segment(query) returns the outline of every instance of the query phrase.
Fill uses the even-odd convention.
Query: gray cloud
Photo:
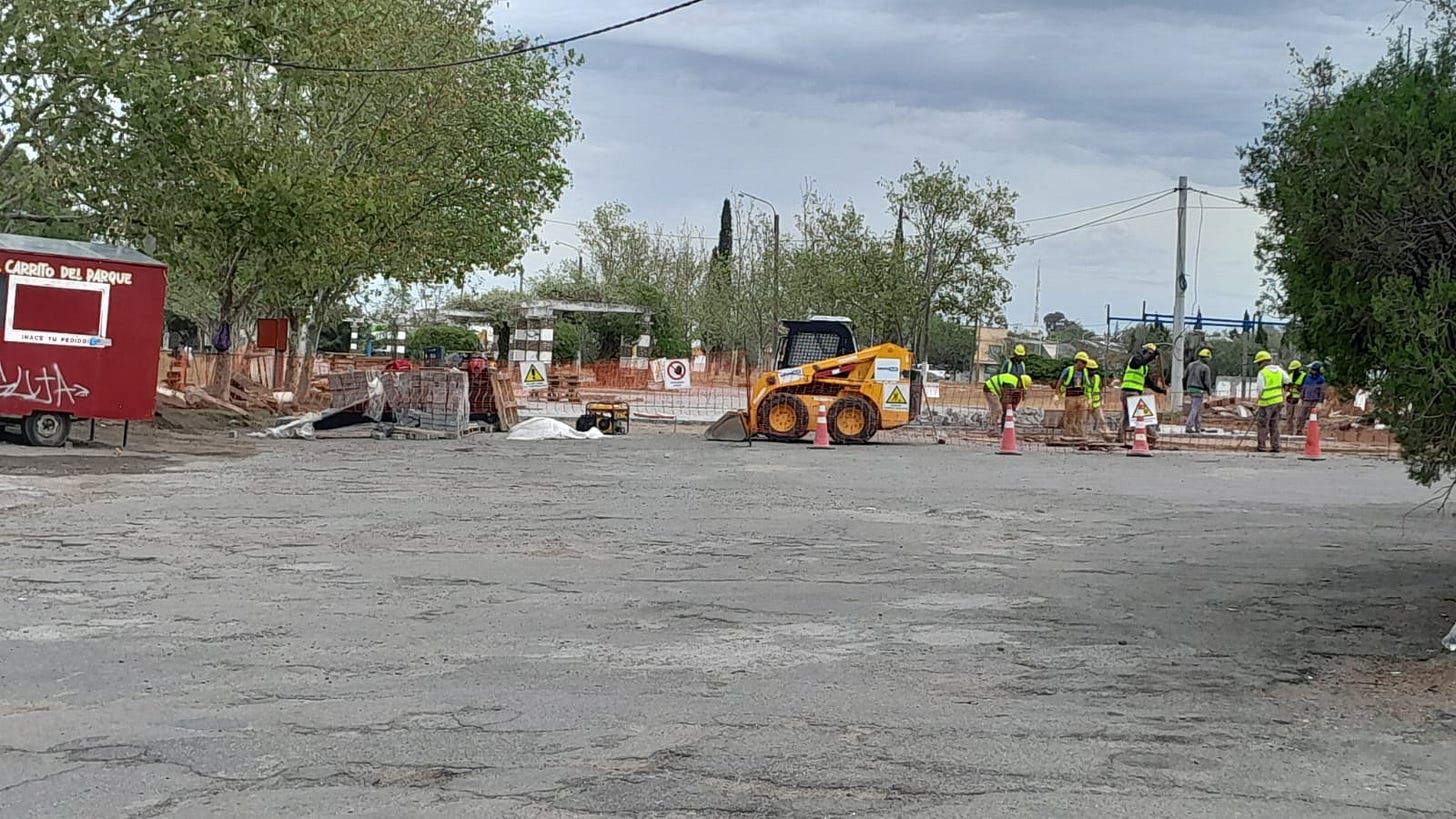
[[[1367,33],[1397,6],[1382,0],[1322,2],[1128,3],[1043,0],[711,0],[690,10],[581,44],[588,61],[574,83],[573,105],[587,136],[568,151],[576,182],[555,216],[579,220],[605,199],[625,201],[641,219],[712,225],[722,196],[735,189],[753,191],[791,212],[807,177],[838,199],[854,199],[867,213],[882,213],[877,179],[898,175],[914,159],[958,161],[967,174],[1002,178],[1022,193],[1022,214],[1036,217],[1171,186],[1185,172],[1196,185],[1234,194],[1239,177],[1235,148],[1257,136],[1266,100],[1291,86],[1287,46],[1308,52],[1330,45],[1351,65],[1368,65],[1383,47]],[[1010,276],[1017,286],[1012,320],[1030,321],[1036,262],[1043,266],[1042,308],[1089,319],[1110,301],[1118,311],[1170,300],[1173,221],[1171,213],[1072,234],[1024,249]],[[1258,285],[1251,259],[1255,214],[1210,209],[1204,212],[1198,289],[1204,312],[1243,312]],[[643,12],[644,0],[559,0],[504,8],[497,18],[504,26],[547,36],[570,33]],[[552,227],[550,237],[570,241],[572,229]],[[1077,223],[1071,219],[1036,226],[1052,230]]]

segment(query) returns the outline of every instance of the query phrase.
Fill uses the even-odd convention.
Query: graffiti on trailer
[[[0,399],[13,398],[46,406],[60,408],[74,405],[77,400],[89,396],[89,389],[82,385],[68,382],[58,363],[35,369],[14,365],[8,367],[0,361]]]

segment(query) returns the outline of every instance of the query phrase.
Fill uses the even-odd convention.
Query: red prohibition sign
[[[675,360],[669,363],[667,372],[670,379],[676,381],[683,380],[687,374],[687,368],[683,362]]]

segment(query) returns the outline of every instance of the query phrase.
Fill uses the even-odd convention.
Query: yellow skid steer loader
[[[924,393],[920,372],[914,369],[912,353],[899,345],[885,344],[860,350],[856,348],[848,318],[818,316],[805,320],[784,320],[785,334],[779,338],[777,370],[764,373],[750,389],[746,410],[727,413],[707,430],[709,441],[743,442],[759,436],[778,441],[798,441],[813,431],[820,405],[827,406],[828,433],[834,442],[843,444],[868,442],[878,431],[902,427],[918,416]]]

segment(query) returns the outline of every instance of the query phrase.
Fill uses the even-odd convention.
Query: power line
[[[1256,207],[1242,200],[1214,193],[1206,190],[1190,188],[1191,191],[1217,199],[1230,202],[1243,208],[1252,209],[1257,209]]]
[[[1048,221],[1125,204],[1151,197],[1155,198],[1162,192],[1154,191],[1126,199],[1078,209],[1062,213],[1020,220],[1019,224],[1030,224],[1043,221]]]
[[[1083,208],[1063,213],[1018,220],[1017,224],[1030,224],[1103,209],[1131,202],[1140,202],[1134,206],[1079,225],[1026,239],[1017,244],[1027,243],[1092,226],[1117,223],[1169,212],[1174,209],[1156,211],[1128,218],[1116,218],[1172,194],[1173,190],[1169,190]],[[652,233],[664,237],[716,243],[717,239],[711,236],[668,232],[657,230]],[[573,221],[543,217],[543,223],[579,228],[589,220]],[[785,243],[803,243],[808,240],[784,238]],[[1220,209],[1214,206],[1209,209]]]
[[[1103,224],[1110,224],[1112,219],[1139,209],[1174,194],[1174,190],[1168,190],[1151,198],[1103,217],[1064,229],[1024,239],[1018,244],[1027,244]],[[1145,214],[1149,216],[1154,214]]]
[[[622,29],[665,16],[698,4],[705,0],[685,0],[672,6],[628,20],[576,35],[533,45],[521,45],[506,51],[451,61],[428,64],[400,66],[356,67],[323,66],[298,63],[270,58],[242,56],[232,56],[225,58],[236,61],[294,70],[333,73],[370,74],[416,72],[451,68],[483,63],[558,47]]]

